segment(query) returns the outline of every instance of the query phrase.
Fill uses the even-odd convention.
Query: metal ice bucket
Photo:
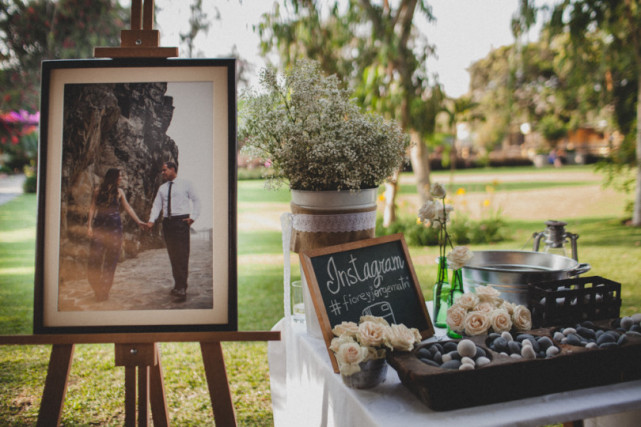
[[[572,258],[548,253],[528,251],[500,251],[475,251],[471,260],[463,268],[463,281],[466,288],[473,291],[479,286],[491,285],[500,292],[503,299],[517,304],[527,305],[528,284],[532,283],[570,278],[589,271],[591,266],[585,263],[580,263]]]

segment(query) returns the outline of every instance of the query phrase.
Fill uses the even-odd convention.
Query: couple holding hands
[[[94,291],[98,301],[107,300],[112,286],[116,267],[120,256],[123,231],[120,213],[121,205],[142,229],[151,229],[162,210],[163,216],[163,233],[172,269],[174,286],[170,293],[178,303],[185,301],[186,297],[190,248],[190,227],[198,217],[200,212],[200,200],[190,181],[177,178],[177,165],[173,162],[165,162],[162,167],[161,174],[165,182],[159,188],[153,203],[148,222],[141,221],[129,204],[123,190],[119,187],[122,177],[119,169],[113,168],[108,170],[100,186],[94,191],[88,217],[88,234],[91,240],[88,263],[88,280]]]

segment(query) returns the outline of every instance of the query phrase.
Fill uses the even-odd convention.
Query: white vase
[[[376,221],[376,206],[377,188],[354,191],[307,191],[291,190],[293,221],[291,248],[295,252],[354,241],[374,237]],[[322,334],[305,275],[301,269],[307,333],[313,336],[322,338]]]
[[[336,210],[340,209],[349,210],[376,207],[376,200],[377,188],[366,189],[354,191],[345,190],[341,191],[315,191],[291,190],[291,196],[292,202],[304,208],[320,210]]]

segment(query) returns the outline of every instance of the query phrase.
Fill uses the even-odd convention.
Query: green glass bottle
[[[437,280],[433,290],[433,316],[436,327],[443,328],[447,327],[446,321],[447,315],[447,310],[449,306],[450,284],[448,278],[448,266],[446,257],[441,256],[437,259],[438,265]]]
[[[452,282],[450,287],[450,291],[448,301],[448,307],[452,306],[460,296],[462,296],[464,292],[462,274],[462,269],[458,269],[453,271],[452,276]],[[451,338],[461,338],[461,335],[447,327],[447,335]]]

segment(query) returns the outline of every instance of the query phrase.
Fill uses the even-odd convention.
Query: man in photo
[[[171,265],[174,282],[174,287],[170,292],[177,302],[185,301],[188,282],[188,269],[190,250],[190,227],[197,219],[200,213],[200,201],[191,182],[177,177],[177,167],[176,163],[169,161],[163,164],[161,172],[162,176],[165,181],[159,188],[154,200],[147,227],[151,228],[162,211],[163,215],[163,233]]]

